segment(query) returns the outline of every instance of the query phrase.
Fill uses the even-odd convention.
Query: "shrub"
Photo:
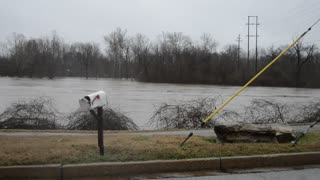
[[[208,116],[214,111],[215,107],[215,99],[211,98],[202,98],[185,102],[172,104],[164,103],[159,106],[155,111],[149,122],[149,124],[153,125],[157,128],[166,128],[164,129],[173,128],[194,128],[200,125],[204,119]],[[210,122],[205,125],[208,127],[212,127],[214,123]]]
[[[33,99],[29,101],[20,101],[12,104],[7,108],[5,110],[0,116],[0,129],[54,129],[58,128],[57,122],[57,112],[54,107],[51,99],[41,97],[42,98]]]
[[[107,108],[103,110],[103,125],[105,130],[137,130],[138,126],[129,118],[122,113],[120,112],[115,111],[111,108]],[[75,112],[70,114],[67,118],[68,120],[69,118],[69,124],[67,125],[67,129],[76,130],[96,130],[97,128],[97,121],[93,115],[89,112]]]

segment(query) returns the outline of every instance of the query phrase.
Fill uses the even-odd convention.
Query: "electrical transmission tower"
[[[239,33],[237,40],[236,41],[238,42],[237,53],[237,67],[239,71],[240,68],[240,43],[242,40],[240,36],[240,35]]]
[[[255,73],[257,73],[258,69],[257,71],[257,66],[258,50],[258,25],[261,25],[258,22],[258,16],[248,16],[248,23],[246,24],[248,27],[248,36],[247,34],[248,40],[248,48],[247,63],[248,69],[249,67],[250,51],[250,37],[254,37],[256,38],[256,42],[255,45],[256,43],[255,56]],[[252,25],[256,26],[255,33],[255,35],[251,35],[250,32],[250,26]],[[255,18],[255,24],[254,22],[252,23],[249,21],[253,18]]]

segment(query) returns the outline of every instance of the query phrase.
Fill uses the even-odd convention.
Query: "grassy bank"
[[[15,165],[38,164],[61,163],[80,163],[89,162],[112,161],[133,161],[142,160],[173,159],[196,158],[244,155],[266,154],[277,153],[297,152],[320,151],[320,132],[314,132],[308,134],[301,142],[298,146],[292,148],[290,144],[274,144],[268,143],[250,144],[246,143],[228,144],[222,144],[216,143],[213,137],[205,137],[195,136],[190,139],[184,147],[180,148],[179,145],[186,136],[166,136],[162,135],[152,136],[136,136],[132,135],[110,136],[112,137],[105,136],[105,149],[106,155],[102,157],[98,156],[97,139],[95,136],[28,136],[24,137],[18,136],[0,136],[0,166]]]

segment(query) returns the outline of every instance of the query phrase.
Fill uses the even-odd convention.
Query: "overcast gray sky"
[[[141,33],[147,36],[151,39],[155,39],[162,32],[182,32],[197,40],[203,32],[210,33],[218,42],[220,48],[228,44],[235,44],[239,33],[243,40],[241,44],[244,50],[247,45],[246,33],[247,35],[247,16],[259,16],[259,23],[261,23],[258,29],[260,36],[258,40],[259,47],[268,47],[272,45],[279,45],[288,44],[303,32],[315,21],[320,18],[320,0],[0,0],[0,42],[5,42],[8,37],[14,32],[23,34],[29,37],[37,37],[49,35],[54,29],[67,42],[85,41],[98,42],[103,47],[102,40],[104,36],[119,27],[127,30],[129,34]],[[307,36],[304,41],[309,43],[313,42],[320,45],[320,22]],[[254,33],[255,29],[253,27],[249,30]],[[252,37],[252,46],[254,46],[254,41]]]

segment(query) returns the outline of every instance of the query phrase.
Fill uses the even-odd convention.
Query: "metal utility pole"
[[[248,45],[247,54],[247,67],[248,69],[246,70],[249,70],[249,65],[250,51],[250,44],[249,46],[250,42],[250,16],[248,16],[248,24],[247,22],[248,28],[248,33],[247,38],[248,36],[248,42],[247,47]]]
[[[256,27],[256,37],[255,35],[256,39],[256,50],[255,65],[255,73],[257,73],[258,72],[257,67],[258,52],[258,44],[257,46],[258,42],[258,24],[259,26],[258,21],[258,16],[256,16],[256,25],[255,23]]]
[[[239,33],[237,40],[238,44],[237,53],[237,67],[239,71],[240,68],[240,42],[242,41]]]
[[[249,66],[250,52],[250,44],[249,46],[250,42],[250,37],[255,37],[256,39],[256,45],[255,62],[255,72],[256,74],[258,70],[257,66],[258,50],[257,46],[258,40],[258,25],[261,25],[258,22],[258,16],[248,16],[248,23],[246,24],[248,27],[248,36],[247,34],[248,40],[248,48],[247,65],[249,70]],[[250,25],[255,25],[256,27],[256,31],[255,35],[250,35]],[[250,23],[250,20],[251,18],[255,18],[256,22],[254,23]]]

